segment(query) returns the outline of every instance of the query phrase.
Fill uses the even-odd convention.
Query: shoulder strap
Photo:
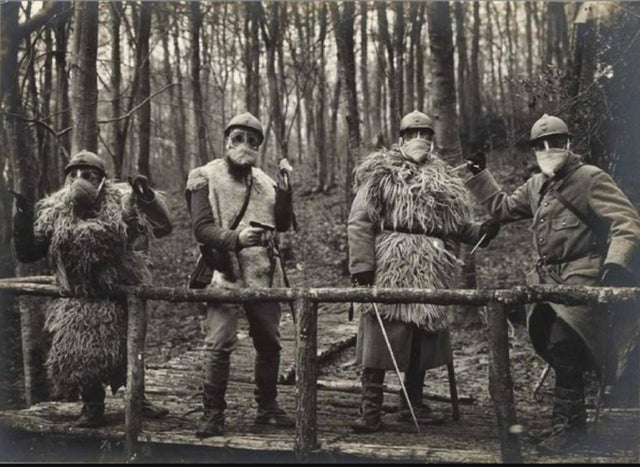
[[[233,222],[230,226],[230,230],[235,230],[245,213],[248,206],[252,189],[253,181],[253,177],[250,173],[246,193],[243,204],[239,212]]]
[[[577,208],[561,194],[554,188],[549,189],[549,193],[553,195],[582,222],[595,232],[595,226],[589,218]]]
[[[601,232],[596,223],[586,214],[581,211],[570,202],[565,196],[558,192],[554,186],[549,189],[549,193],[557,198],[560,203],[564,205],[568,209],[584,224],[593,232],[596,237],[598,242],[602,243]]]

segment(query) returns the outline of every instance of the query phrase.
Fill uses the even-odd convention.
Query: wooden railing
[[[640,299],[640,288],[609,288],[574,286],[519,286],[508,289],[486,289],[480,290],[458,289],[386,289],[364,288],[298,288],[286,289],[192,290],[152,286],[122,287],[109,296],[127,299],[129,316],[127,336],[128,368],[125,398],[125,441],[128,461],[137,457],[139,435],[142,429],[142,407],[144,372],[144,346],[146,331],[146,301],[150,299],[174,302],[226,302],[235,303],[276,301],[293,303],[296,315],[296,426],[294,450],[298,460],[306,460],[313,451],[318,449],[316,414],[317,386],[317,303],[328,302],[426,303],[444,305],[458,304],[488,306],[487,321],[487,334],[489,342],[489,389],[495,408],[499,431],[502,459],[506,463],[520,463],[522,459],[518,430],[512,429],[517,423],[509,361],[509,347],[506,317],[510,306],[547,301],[571,305],[584,304],[621,303]],[[0,279],[0,289],[22,295],[60,296],[59,289],[41,277]]]

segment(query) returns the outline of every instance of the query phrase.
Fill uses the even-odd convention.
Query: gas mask
[[[255,134],[235,128],[229,135],[227,145],[227,158],[233,165],[239,168],[247,168],[255,165],[258,157],[259,139]]]
[[[565,163],[569,155],[570,142],[567,142],[566,148],[555,148],[549,147],[548,141],[544,140],[544,149],[535,150],[536,161],[542,172],[549,177],[552,177]]]
[[[429,159],[433,150],[434,144],[432,140],[431,141],[423,138],[414,138],[407,141],[402,139],[400,140],[400,150],[404,157],[413,161],[419,164],[423,163]]]
[[[96,170],[85,168],[74,168],[67,175],[67,183],[69,184],[72,201],[75,207],[87,209],[92,207],[100,194],[106,178]]]

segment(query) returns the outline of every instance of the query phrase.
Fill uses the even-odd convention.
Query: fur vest
[[[457,269],[458,261],[444,242],[448,236],[457,234],[463,225],[471,220],[470,198],[462,180],[450,171],[449,165],[434,156],[421,166],[405,158],[395,146],[390,149],[374,153],[362,161],[355,171],[355,186],[357,190],[364,190],[368,216],[375,225],[375,285],[381,288],[448,288],[452,285]],[[413,323],[429,331],[445,330],[448,326],[445,306],[429,304],[384,304],[379,306],[382,317],[389,320]],[[404,233],[384,229],[383,225],[409,228],[417,227],[425,231],[439,232],[439,237]],[[371,309],[364,305],[363,310]]]
[[[187,190],[196,190],[208,186],[209,200],[214,218],[223,228],[229,228],[242,206],[247,193],[246,181],[230,175],[228,162],[224,159],[216,159],[191,171],[187,183]],[[230,283],[226,278],[216,270],[211,285],[229,288],[240,287],[257,287],[280,286],[282,280],[279,266],[271,264],[265,247],[255,246],[242,249],[235,254],[240,271],[241,280],[236,283]],[[276,182],[260,169],[255,167],[250,171],[253,179],[249,202],[243,217],[235,230],[240,231],[248,227],[251,220],[275,226],[275,212]]]
[[[52,335],[52,343],[46,364],[49,376],[58,394],[72,396],[83,384],[97,380],[110,383],[114,391],[124,383],[126,371],[126,328],[127,316],[125,304],[119,300],[99,298],[100,294],[111,291],[119,284],[138,284],[150,282],[150,275],[143,252],[133,250],[133,241],[140,233],[151,236],[151,227],[132,202],[131,190],[129,185],[107,181],[104,185],[93,212],[86,218],[78,218],[74,212],[68,187],[64,187],[38,203],[34,231],[35,237],[49,244],[48,256],[55,268],[57,281],[62,289],[69,290],[83,298],[62,298],[51,301],[48,307],[45,327]]]

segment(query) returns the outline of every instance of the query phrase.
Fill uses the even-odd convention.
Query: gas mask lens
[[[103,176],[97,171],[93,169],[83,168],[77,168],[71,170],[68,174],[71,180],[74,180],[80,178],[89,182],[94,185],[98,185],[102,180]]]
[[[253,149],[257,149],[260,145],[259,137],[253,133],[240,130],[233,130],[229,137],[231,144],[235,146],[245,143]]]

